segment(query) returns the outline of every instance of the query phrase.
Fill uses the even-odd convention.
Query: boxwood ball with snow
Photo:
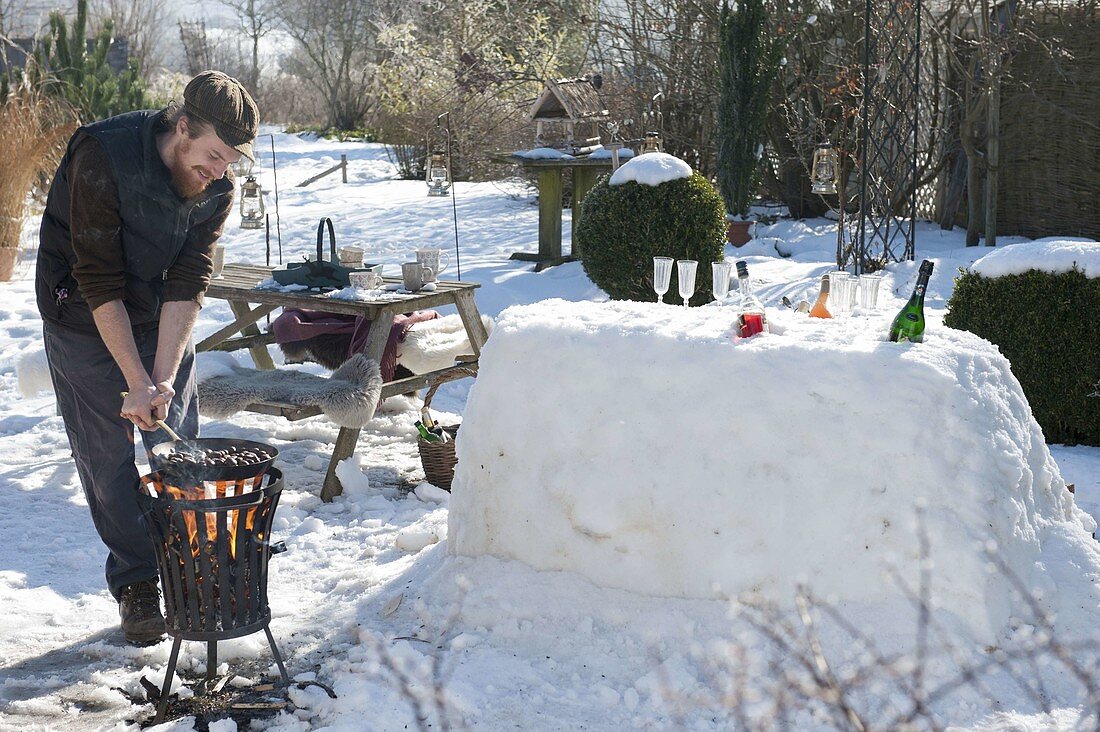
[[[722,260],[724,248],[725,210],[723,202],[714,185],[695,171],[690,176],[667,181],[655,186],[630,181],[619,185],[609,185],[610,176],[604,176],[583,199],[584,215],[574,232],[584,267],[590,279],[613,299],[655,302],[657,298],[652,288],[653,256],[698,260],[695,295],[689,301],[696,306],[711,300],[711,262]],[[665,303],[683,303],[677,292],[675,266]],[[646,158],[642,156],[630,164]]]

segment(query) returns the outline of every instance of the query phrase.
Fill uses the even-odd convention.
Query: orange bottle
[[[816,302],[810,310],[809,316],[819,318],[832,318],[831,314],[826,307],[826,303],[828,299],[830,286],[828,274],[822,276],[819,296]]]

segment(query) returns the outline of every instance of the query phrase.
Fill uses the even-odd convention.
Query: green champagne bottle
[[[420,436],[424,441],[432,443],[440,443],[444,441],[443,438],[439,435],[429,431],[420,420],[414,422]]]
[[[920,266],[918,278],[914,291],[908,302],[901,310],[892,322],[889,333],[889,341],[894,342],[922,342],[925,328],[925,321],[923,309],[926,288],[934,266],[933,262],[925,259]]]

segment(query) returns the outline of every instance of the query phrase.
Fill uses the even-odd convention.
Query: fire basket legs
[[[174,640],[159,700],[157,706],[157,713],[154,721],[158,724],[164,720],[172,682],[180,648],[182,642],[182,638],[176,637]]]
[[[207,663],[206,682],[214,681],[217,675],[217,641],[207,641]]]
[[[157,705],[157,712],[153,724],[158,724],[164,721],[170,692],[172,679],[175,672],[182,640],[181,636],[174,639],[169,661],[166,671],[165,679]],[[282,658],[269,627],[265,625],[263,629],[265,633],[275,661],[279,669],[283,685],[288,687],[291,683]],[[207,663],[206,680],[207,684],[216,677],[217,657],[217,641],[207,641]]]
[[[283,683],[289,686],[290,680],[272,634],[268,626],[264,625],[264,630],[268,640],[274,658],[279,668]]]

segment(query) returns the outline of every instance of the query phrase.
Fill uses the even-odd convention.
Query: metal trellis
[[[860,207],[854,266],[856,273],[883,268],[887,262],[915,258],[914,240],[917,198],[917,157],[921,30],[921,0],[866,0],[860,152]]]

